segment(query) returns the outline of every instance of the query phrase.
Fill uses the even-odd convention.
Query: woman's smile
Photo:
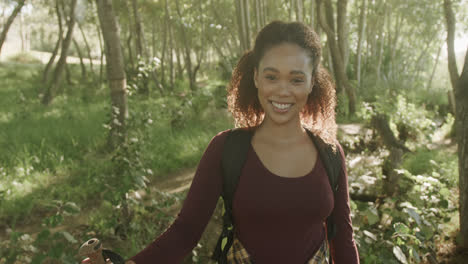
[[[276,112],[284,113],[288,111],[294,104],[292,103],[283,103],[272,101],[270,99],[270,103],[272,104],[275,111]]]

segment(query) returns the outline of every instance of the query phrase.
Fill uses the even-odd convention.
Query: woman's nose
[[[286,96],[290,94],[291,90],[290,83],[287,81],[280,81],[278,85],[278,91],[279,95],[283,95]]]

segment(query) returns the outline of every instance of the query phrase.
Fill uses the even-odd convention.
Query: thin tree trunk
[[[47,64],[44,70],[43,75],[43,82],[46,86],[46,88],[48,84],[49,72],[54,62],[62,42],[63,36],[63,30],[61,14],[59,4],[59,0],[56,0],[55,5],[56,3],[55,7],[57,16],[59,30],[57,43]]]
[[[99,42],[100,54],[100,60],[99,79],[99,86],[103,81],[104,61],[104,47],[102,39],[101,31],[99,26],[97,22],[96,24],[96,29]]]
[[[167,25],[169,26],[168,31],[169,29],[169,38],[170,54],[169,63],[170,81],[170,87],[172,91],[174,88],[174,51],[172,26],[171,24]]]
[[[247,49],[250,49],[250,39],[251,34],[250,29],[251,29],[250,10],[249,0],[244,0],[244,6],[245,30],[245,35],[246,45]]]
[[[338,0],[337,7],[337,24],[338,42],[341,55],[345,70],[347,68],[349,57],[348,33],[347,18],[347,0]]]
[[[93,60],[91,53],[91,49],[87,40],[86,34],[84,32],[82,27],[80,23],[78,21],[78,27],[80,31],[85,44],[85,45],[88,55],[90,67],[91,72],[94,78]]]
[[[137,2],[136,0],[132,0],[132,6],[134,19],[134,23],[136,36],[136,40],[137,54],[141,56],[147,58],[147,54],[144,36],[143,24],[142,26],[140,15],[139,15]]]
[[[193,73],[192,64],[191,53],[190,44],[192,44],[188,42],[188,40],[184,25],[181,25],[180,27],[182,38],[182,40],[184,47],[185,54],[184,59],[185,65],[189,78],[189,86],[191,91],[194,91],[196,88],[196,86]],[[181,13],[179,4],[179,0],[176,0],[176,8],[179,18],[183,18]]]
[[[295,5],[296,15],[296,20],[303,23],[304,19],[303,13],[304,15],[303,8],[303,0],[294,0],[296,1]]]
[[[458,146],[459,169],[460,203],[460,225],[462,241],[462,247],[468,250],[468,48],[465,57],[464,66],[458,82],[458,86],[456,90],[456,131]]]
[[[178,80],[182,79],[183,73],[182,59],[181,56],[183,56],[179,53],[181,53],[180,48],[181,50],[180,45],[176,38],[175,43],[175,48],[176,54],[175,52],[176,57],[176,61],[177,69],[176,79]],[[174,35],[174,32],[173,33]]]
[[[360,9],[359,21],[358,30],[358,39],[356,55],[356,66],[355,64],[357,83],[359,88],[361,85],[361,57],[362,41],[363,41],[366,24],[366,8],[367,0],[362,0],[362,1]]]
[[[164,17],[163,20],[164,21],[162,25],[163,29],[163,45],[161,53],[160,65],[161,71],[160,69],[161,76],[160,83],[164,86],[166,86],[165,73],[165,65],[167,49],[167,37],[168,39],[167,32],[167,26],[168,28],[167,21],[167,17]],[[155,25],[155,20],[153,17],[153,24],[152,22],[153,28],[152,32],[153,42],[153,48],[155,45],[155,29],[154,31]]]
[[[447,26],[448,67],[453,90],[455,91],[456,108],[455,123],[458,152],[459,182],[459,201],[460,247],[468,251],[468,48],[465,57],[464,66],[461,75],[458,75],[455,53],[454,47],[455,27],[455,17],[452,8],[452,4],[450,0],[444,0],[444,9]]]
[[[72,0],[70,9],[70,13],[68,23],[68,30],[65,38],[62,43],[62,48],[60,57],[56,65],[53,75],[52,83],[48,87],[44,96],[41,102],[46,105],[50,104],[54,98],[59,87],[61,83],[62,75],[63,71],[65,67],[68,50],[70,46],[72,39],[73,31],[75,23],[75,11],[77,0]]]
[[[239,32],[240,46],[240,54],[243,54],[248,48],[246,37],[245,13],[244,10],[244,0],[238,0],[240,1],[236,1],[236,11],[238,23]]]
[[[14,20],[20,12],[25,3],[25,0],[19,0],[17,5],[9,17],[3,28],[2,32],[0,34],[0,54],[3,45],[6,39],[7,34]]]
[[[435,75],[435,74],[439,61],[442,48],[442,45],[441,45],[438,50],[435,63],[434,64],[430,77],[430,78],[427,85],[426,90],[429,92],[432,86],[432,82]]]
[[[255,26],[256,24],[256,33],[258,33],[262,27],[261,18],[261,14],[260,9],[261,11],[260,2],[259,0],[255,0],[255,13],[256,21]]]
[[[320,11],[321,7],[321,0],[317,0],[317,7],[319,10],[319,19],[321,26],[327,34],[327,42],[329,46],[333,62],[333,66],[336,80],[337,84],[337,92],[345,91],[348,98],[348,109],[350,115],[354,115],[356,110],[355,107],[356,101],[354,88],[350,84],[346,74],[345,68],[344,61],[341,55],[340,49],[336,39],[336,35],[334,30],[333,13],[333,9],[332,4],[330,0],[325,0],[325,5],[326,21]]]
[[[64,65],[65,71],[65,78],[68,85],[72,85],[73,84],[72,81],[71,74],[72,76],[70,69],[70,65],[66,63],[65,62],[65,67]],[[62,86],[60,86],[58,91],[59,93],[63,93],[64,91],[64,87]]]
[[[265,0],[260,0],[261,18],[262,16],[261,22],[262,20],[262,26],[263,28],[266,24],[268,20],[267,15],[267,7],[265,3]]]
[[[314,30],[314,31],[316,30],[316,26],[315,21],[316,23],[315,16],[316,12],[315,11],[316,7],[315,9],[315,2],[316,1],[312,0],[310,2],[310,25]]]
[[[87,74],[86,67],[83,60],[83,56],[80,48],[79,45],[75,39],[73,37],[73,40],[72,40],[75,47],[79,56],[79,58],[81,69],[81,73],[83,81],[85,81],[87,78]]]
[[[99,19],[104,39],[105,47],[106,59],[107,77],[109,84],[112,108],[112,116],[117,120],[111,123],[112,128],[109,137],[109,147],[114,148],[124,142],[126,137],[126,120],[128,116],[128,110],[126,90],[126,77],[124,69],[124,61],[120,43],[120,36],[118,24],[112,6],[112,0],[97,0],[98,12]]]

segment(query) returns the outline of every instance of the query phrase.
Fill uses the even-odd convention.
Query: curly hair
[[[264,111],[260,104],[256,88],[254,82],[254,70],[258,68],[259,63],[266,51],[274,46],[284,43],[291,43],[296,44],[308,52],[312,60],[312,78],[314,82],[312,90],[307,99],[307,103],[301,113],[301,121],[302,125],[321,137],[327,143],[332,144],[336,139],[336,133],[337,127],[335,119],[336,94],[334,83],[329,73],[320,65],[321,47],[318,36],[312,29],[301,23],[297,22],[287,23],[279,21],[273,21],[267,25],[258,33],[253,49],[245,53],[240,59],[233,72],[228,91],[228,109],[232,114],[235,120],[236,127],[254,127],[260,125],[264,117]]]

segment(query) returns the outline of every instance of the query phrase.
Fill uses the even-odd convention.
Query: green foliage
[[[112,152],[105,151],[111,111],[108,105],[108,92],[98,90],[92,100],[83,102],[80,97],[70,96],[68,92],[56,99],[53,105],[46,108],[41,105],[37,93],[40,86],[38,68],[10,64],[0,72],[4,89],[0,90],[0,144],[2,151],[0,155],[0,222],[12,228],[7,239],[1,238],[0,262],[18,260],[23,256],[38,262],[50,258],[61,263],[76,263],[77,241],[84,241],[90,238],[81,230],[68,230],[58,232],[54,230],[67,224],[67,220],[77,218],[77,208],[92,208],[88,230],[97,231],[95,235],[112,242],[121,227],[122,197],[128,197],[127,204],[134,216],[127,236],[131,248],[125,247],[125,251],[135,252],[164,230],[172,220],[172,215],[162,212],[181,202],[183,194],[171,195],[153,194],[154,201],[147,204],[133,196],[133,191],[161,180],[162,175],[196,165],[209,140],[218,132],[231,127],[231,122],[222,111],[216,110],[214,93],[221,83],[209,82],[208,88],[200,88],[198,93],[187,93],[183,96],[177,93],[169,93],[165,96],[147,97],[134,93],[129,99],[130,109],[127,132],[127,140],[124,145]],[[40,216],[45,229],[33,234],[22,230],[32,216]],[[23,234],[32,237],[27,239],[21,240]]]
[[[395,136],[399,139],[408,144],[408,146],[414,148],[429,144],[436,129],[436,125],[434,121],[435,115],[434,113],[416,105],[414,103],[410,102],[402,95],[397,95],[393,103],[389,103],[385,97],[378,96],[376,101],[371,103],[364,102],[358,113],[358,116],[370,123],[372,116],[380,114],[386,115],[389,119],[389,124]]]

